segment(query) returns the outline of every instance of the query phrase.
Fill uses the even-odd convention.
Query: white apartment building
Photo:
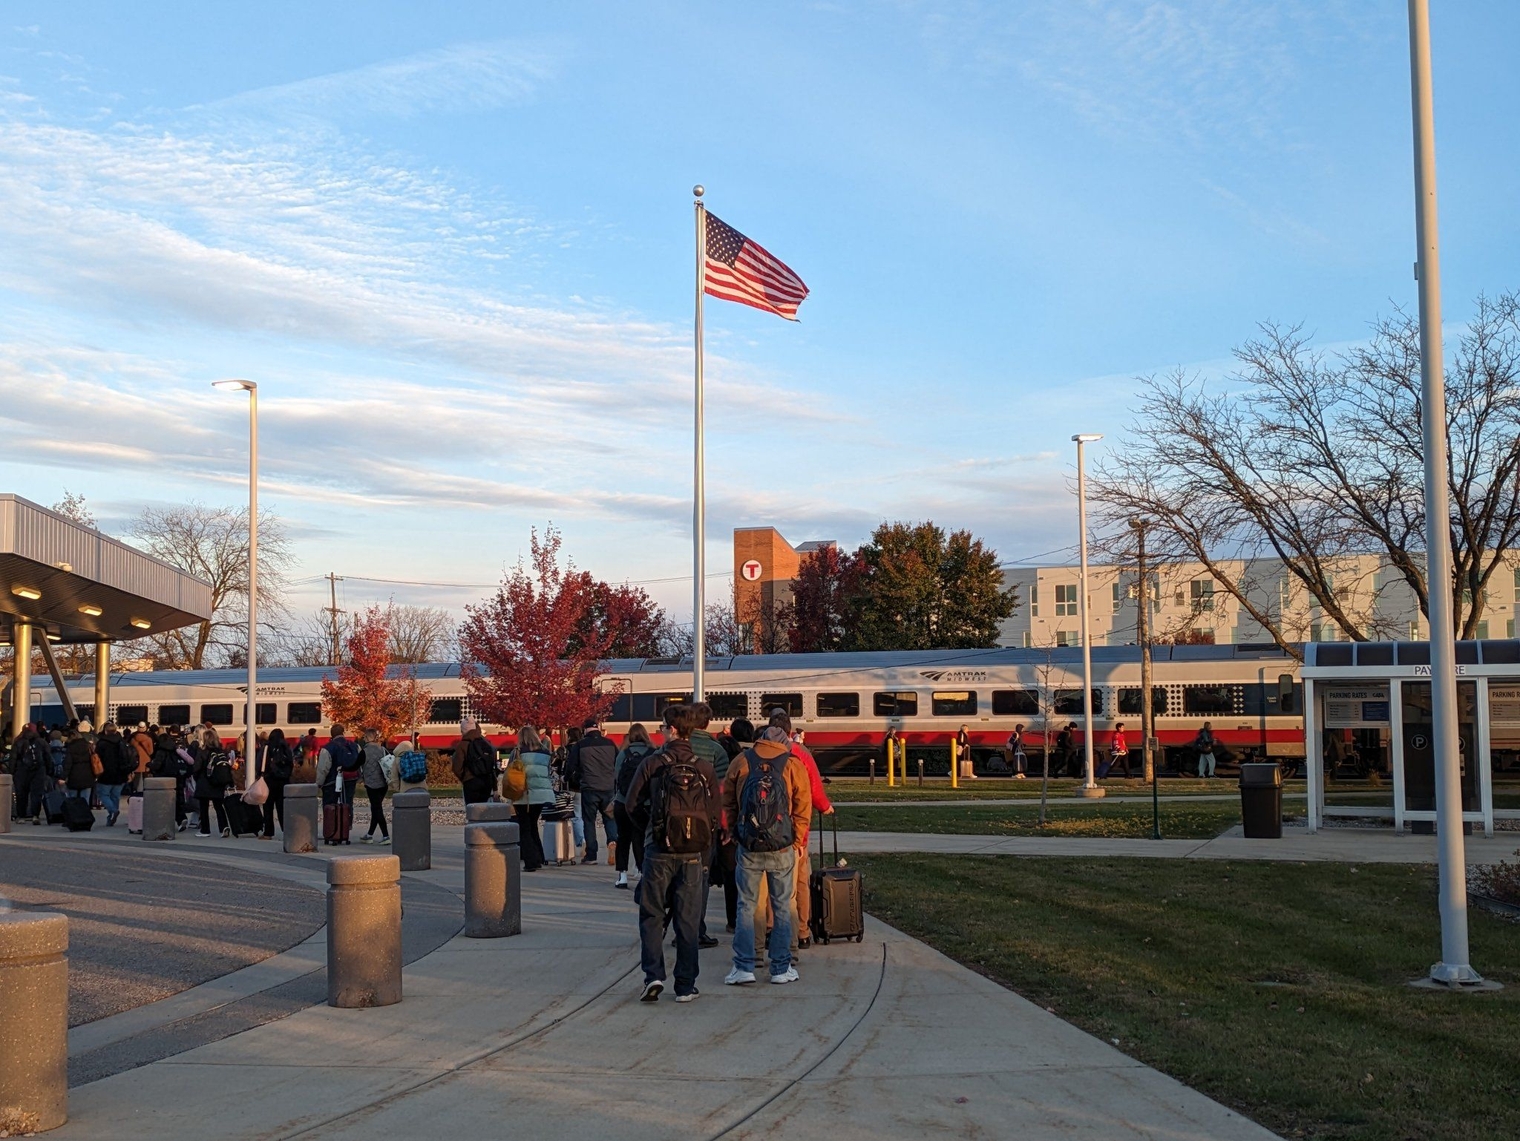
[[[1158,640],[1190,640],[1222,644],[1271,642],[1263,627],[1198,563],[1164,565],[1148,575],[1152,637]],[[1015,647],[1080,645],[1078,566],[1004,568],[1005,583],[1018,586],[1019,609],[1001,626],[1000,645]],[[1429,634],[1411,589],[1384,557],[1368,555],[1344,559],[1333,573],[1336,593],[1363,633],[1376,639],[1421,640]],[[1253,605],[1280,621],[1291,640],[1306,642],[1345,641],[1345,634],[1276,559],[1226,561],[1219,569],[1244,585]],[[1094,645],[1122,645],[1135,643],[1139,597],[1134,567],[1090,566],[1090,621]],[[1515,551],[1492,577],[1477,637],[1515,638],[1515,617],[1520,608],[1520,551]]]

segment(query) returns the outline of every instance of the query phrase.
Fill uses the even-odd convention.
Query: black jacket
[[[45,771],[50,762],[48,751],[40,736],[34,730],[26,730],[14,741],[10,761],[10,771],[16,775]]]
[[[96,741],[96,752],[102,764],[102,772],[99,778],[101,783],[109,785],[124,784],[130,779],[136,765],[136,750],[118,733],[103,733]]]
[[[719,782],[711,763],[694,753],[688,741],[678,739],[648,755],[639,767],[627,792],[625,810],[648,842],[652,800],[665,771],[673,761],[694,762],[698,772],[705,778],[707,785],[706,806],[710,829],[714,837],[718,833],[721,816],[721,800]]]
[[[91,759],[92,749],[90,741],[83,736],[75,736],[65,744],[65,770],[66,786],[72,790],[84,790],[94,787],[96,780]]]
[[[614,788],[617,751],[616,745],[598,730],[592,729],[571,747],[565,771],[566,780],[571,788],[610,794]]]

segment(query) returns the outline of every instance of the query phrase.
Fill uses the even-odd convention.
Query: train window
[[[713,719],[730,721],[736,718],[748,718],[748,695],[741,693],[711,693],[706,696],[705,700],[712,710]]]
[[[1139,716],[1142,711],[1142,690],[1138,687],[1123,688],[1118,691],[1118,713],[1125,715]],[[1155,717],[1167,714],[1167,691],[1165,687],[1152,686],[1152,712]]]
[[[817,717],[858,717],[860,712],[859,694],[851,692],[845,693],[818,693],[816,700]]]
[[[1243,696],[1242,687],[1234,685],[1191,685],[1183,687],[1184,714],[1191,715],[1229,714],[1236,712]]]
[[[1075,715],[1084,713],[1081,689],[1059,689],[1054,692],[1053,703],[1053,713],[1060,715]],[[1103,704],[1101,691],[1094,689],[1092,692],[1094,716],[1103,715]]]
[[[256,704],[255,713],[257,724],[278,724],[278,710],[277,703],[271,702],[261,702]]]
[[[803,717],[803,699],[801,693],[778,693],[776,694],[763,694],[761,698],[762,715],[768,717],[773,709],[779,707],[785,709],[788,714],[793,717]]]
[[[439,698],[431,701],[427,721],[436,724],[456,723],[462,720],[463,714],[463,700],[459,698]]]
[[[689,693],[683,694],[668,694],[654,695],[652,718],[662,720],[666,709],[673,705],[691,703],[693,694]]]
[[[219,704],[202,704],[200,712],[201,721],[216,726],[228,726],[234,723],[233,705],[229,703],[221,703]]]
[[[304,725],[308,727],[316,727],[321,723],[322,719],[320,702],[290,702],[287,707],[288,714],[287,722],[292,725]]]
[[[148,722],[148,707],[144,705],[117,705],[116,709],[115,718],[118,725],[124,729]]]
[[[875,692],[873,696],[873,714],[878,717],[893,717],[916,716],[918,712],[918,696],[916,692]]]
[[[1039,711],[1038,691],[1033,689],[1018,689],[1016,690],[993,690],[992,695],[992,711],[995,716],[1037,716]]]
[[[934,716],[974,716],[978,709],[978,694],[974,691],[937,691],[931,694],[931,711]]]
[[[158,722],[161,726],[178,725],[187,725],[190,721],[190,706],[186,704],[179,704],[175,705],[160,705],[158,711]]]
[[[624,723],[632,721],[632,696],[626,693],[620,693],[615,696],[611,705],[604,715],[606,721]]]

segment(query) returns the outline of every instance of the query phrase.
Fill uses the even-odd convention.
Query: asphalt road
[[[70,917],[70,1027],[152,1002],[269,957],[308,938],[326,921],[323,893],[285,880],[189,860],[170,860],[100,848],[50,846],[45,849],[7,846],[0,864],[0,894],[18,910],[54,910]]]

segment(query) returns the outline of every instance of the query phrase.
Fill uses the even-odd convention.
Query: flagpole
[[[694,630],[692,679],[694,702],[704,701],[705,643],[705,478],[703,364],[703,314],[705,278],[705,208],[701,200],[705,188],[698,184],[693,190],[696,234],[696,276],[694,342],[695,347],[693,561]]]

